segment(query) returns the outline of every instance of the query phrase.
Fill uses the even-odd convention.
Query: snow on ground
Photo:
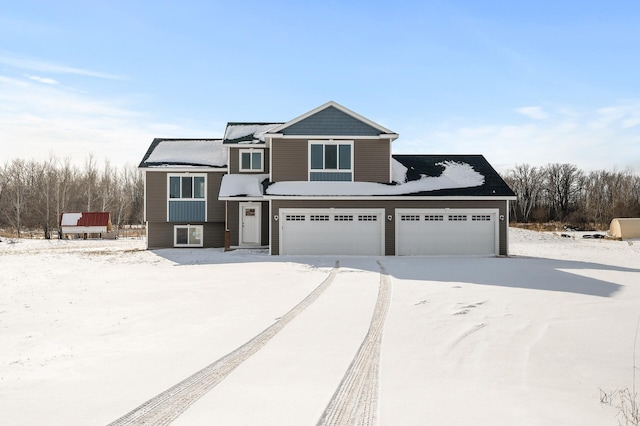
[[[268,343],[183,414],[174,424],[316,424],[364,337],[377,296],[380,260],[391,276],[392,298],[384,330],[381,356],[378,416],[380,425],[469,425],[617,425],[616,408],[600,405],[600,388],[608,390],[631,386],[635,327],[640,313],[640,242],[593,240],[511,229],[510,258],[470,257],[269,257],[263,250],[225,252],[211,249],[173,249],[146,251],[142,240],[24,240],[0,242],[0,415],[4,424],[104,425],[117,418],[248,341],[286,313],[324,280],[337,259],[341,270],[329,288]]]

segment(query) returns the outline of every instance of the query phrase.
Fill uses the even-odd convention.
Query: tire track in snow
[[[391,283],[388,275],[381,263],[377,262],[380,269],[380,280],[378,297],[372,318],[369,330],[336,391],[317,424],[318,426],[335,425],[374,425],[377,421],[378,389],[380,352],[383,329],[391,298]]]
[[[227,377],[233,370],[258,351],[272,338],[290,322],[316,300],[333,282],[339,270],[339,262],[337,262],[327,278],[303,300],[272,325],[240,347],[134,409],[120,418],[109,424],[109,426],[140,425],[167,425],[177,418],[191,405]]]

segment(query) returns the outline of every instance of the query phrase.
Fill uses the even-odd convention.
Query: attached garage
[[[327,208],[325,209],[280,209],[279,226],[280,245],[279,253],[283,255],[384,255],[384,209],[347,209]]]
[[[499,227],[498,228],[499,213],[497,209],[396,209],[396,255],[499,255],[498,237]]]

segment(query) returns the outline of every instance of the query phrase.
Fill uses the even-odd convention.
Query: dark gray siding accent
[[[234,174],[240,173],[239,168],[239,156],[240,158],[239,150],[249,148],[257,148],[263,150],[264,159],[264,171],[260,172],[241,172],[244,173],[269,173],[270,168],[269,159],[269,149],[264,148],[260,145],[257,146],[249,145],[245,148],[230,148],[229,159],[229,173]]]
[[[308,140],[300,139],[274,139],[271,144],[272,156],[272,176],[274,182],[285,181],[308,181]]]
[[[169,203],[169,222],[204,222],[205,218],[205,201],[181,201],[171,200]]]
[[[326,108],[282,130],[282,133],[286,135],[324,135],[328,136],[333,135],[356,136],[376,136],[381,133],[379,130],[343,112],[332,106]]]
[[[373,182],[390,183],[391,142],[387,139],[380,140],[360,141],[354,141],[354,181],[363,182]]]
[[[310,172],[310,181],[341,181],[352,182],[352,172]]]
[[[240,202],[236,201],[228,201],[228,216],[227,227],[230,231],[230,246],[239,246],[239,229],[240,225],[239,208]],[[261,206],[262,221],[261,222],[261,245],[269,245],[269,221],[270,215],[268,202],[260,202]]]
[[[150,172],[146,171],[146,216],[145,220],[149,222],[166,222],[167,218],[167,172]]]
[[[174,246],[174,223],[160,222],[148,222],[148,242],[147,244],[149,249],[171,248]],[[208,248],[217,248],[224,247],[224,223],[219,222],[213,223],[192,223],[203,225],[203,247]]]
[[[356,208],[385,209],[385,255],[395,255],[395,229],[396,223],[395,208],[429,208],[472,209],[477,208],[498,209],[501,216],[507,217],[506,201],[497,200],[382,200],[272,200],[272,215],[280,215],[280,208]],[[507,255],[507,230],[508,224],[506,220],[499,220],[499,255]],[[271,253],[275,255],[279,254],[279,224],[270,217],[272,228]],[[393,218],[392,222],[386,219],[390,214]]]

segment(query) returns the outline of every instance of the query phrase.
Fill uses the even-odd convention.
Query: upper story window
[[[264,169],[264,150],[260,149],[240,149],[239,152],[240,157],[239,160],[239,170],[242,172],[262,172]]]
[[[353,141],[310,141],[309,146],[309,177],[311,181],[352,181],[353,173]]]
[[[169,199],[176,199],[187,200],[198,199],[204,199],[206,192],[206,180],[204,175],[169,175]]]

